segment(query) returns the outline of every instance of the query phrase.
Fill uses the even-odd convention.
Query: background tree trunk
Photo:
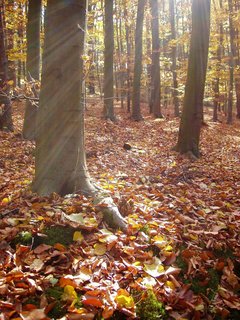
[[[40,80],[40,39],[41,17],[41,11],[42,7],[41,4],[41,0],[29,0],[28,12],[27,33],[27,58],[26,62],[27,76],[27,80],[29,81]],[[35,139],[35,132],[37,111],[37,107],[28,100],[26,103],[26,107],[24,119],[23,132],[23,138],[31,140]],[[33,82],[32,86],[32,90],[36,98],[36,90]]]
[[[5,130],[13,131],[12,113],[11,102],[9,98],[9,94],[8,73],[8,62],[6,52],[6,44],[4,24],[4,10],[3,1],[1,0],[0,3],[0,130],[7,129]]]
[[[172,46],[171,50],[172,62],[172,68],[173,86],[172,95],[173,95],[174,115],[179,118],[179,106],[178,91],[177,72],[177,45],[175,42]],[[171,29],[171,40],[175,41],[176,39],[175,17],[175,0],[169,0],[170,19]]]
[[[137,19],[136,23],[135,36],[135,53],[134,70],[133,89],[132,110],[132,119],[136,121],[138,121],[142,120],[142,117],[140,107],[140,95],[141,83],[142,61],[142,40],[143,26],[144,14],[145,0],[138,0]]]
[[[113,105],[114,97],[114,87],[113,64],[114,42],[113,16],[113,0],[105,0],[105,14],[104,37],[104,42],[105,46],[104,53],[104,118],[109,120],[115,121],[114,109]]]
[[[151,25],[152,29],[152,56],[151,75],[152,79],[151,82],[152,86],[151,91],[151,105],[150,110],[152,110],[153,114],[156,118],[162,118],[161,109],[161,100],[160,89],[161,91],[160,82],[160,48],[159,33],[159,29],[158,0],[150,0],[151,11],[152,17],[152,21]]]
[[[214,81],[214,96],[213,115],[213,121],[218,121],[218,111],[220,108],[220,74],[221,66],[223,51],[223,25],[221,21],[219,23],[219,42],[217,52],[217,61],[216,68],[217,76],[215,80]],[[222,6],[222,0],[220,0],[219,3],[220,8],[220,12],[221,14]]]
[[[64,195],[78,191],[88,194],[92,193],[94,189],[90,182],[86,165],[84,139],[84,105],[82,98],[84,92],[83,87],[83,61],[81,58],[84,51],[84,45],[86,25],[86,1],[72,0],[67,1],[61,0],[52,0],[48,2],[46,17],[46,30],[43,59],[42,85],[40,95],[40,103],[37,124],[36,155],[36,171],[35,180],[33,184],[33,190],[42,195],[48,195],[54,192]]]
[[[208,57],[210,22],[210,0],[193,0],[192,5],[192,29],[190,49],[187,78],[185,89],[184,103],[179,132],[178,141],[175,149],[181,153],[191,152],[194,156],[199,157],[199,147],[200,131],[202,123],[203,113],[203,102],[205,82]]]

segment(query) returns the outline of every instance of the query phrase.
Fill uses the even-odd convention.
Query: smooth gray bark
[[[145,4],[145,0],[138,0],[137,21],[136,20],[135,42],[135,53],[134,68],[133,89],[132,110],[132,119],[136,121],[138,121],[142,120],[142,117],[140,107],[140,94],[141,84],[142,62],[142,40],[143,26],[144,12]]]
[[[203,101],[206,75],[208,56],[210,25],[210,0],[193,0],[192,5],[192,31],[188,67],[187,80],[185,88],[184,103],[179,132],[178,141],[175,150],[181,153],[191,153],[196,157],[200,156],[199,148],[200,132],[203,116]]]
[[[151,87],[152,85],[151,92],[150,109],[153,113],[153,115],[157,118],[162,118],[161,109],[161,97],[160,92],[161,88],[160,79],[160,51],[159,28],[159,17],[158,10],[159,12],[158,4],[158,0],[150,0],[150,4],[152,17],[151,23],[152,35],[152,55],[151,76],[152,80],[151,81]]]
[[[82,98],[84,92],[83,87],[83,63],[82,56],[84,52],[84,47],[86,24],[86,17],[87,1],[71,0],[67,1],[61,0],[52,0],[48,2],[46,14],[46,29],[43,58],[42,87],[41,85],[39,112],[37,122],[36,153],[36,171],[35,180],[33,184],[33,190],[42,195],[48,195],[54,192],[63,195],[80,191],[86,194],[91,194],[95,191],[90,181],[86,163],[84,140],[84,104]]]
[[[114,43],[113,15],[113,0],[105,0],[105,13],[104,36],[104,42],[105,46],[104,53],[104,118],[114,121],[115,119],[113,102],[114,100],[114,88],[113,65]]]

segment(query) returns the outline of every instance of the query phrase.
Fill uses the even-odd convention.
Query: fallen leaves
[[[127,233],[111,230],[102,221],[102,215],[91,201],[80,194],[62,198],[56,195],[46,198],[41,198],[31,193],[28,188],[33,172],[33,144],[22,140],[13,134],[0,132],[3,149],[3,165],[0,169],[5,178],[1,182],[0,205],[1,214],[0,229],[0,310],[9,319],[74,319],[94,319],[98,314],[107,320],[118,311],[122,317],[136,318],[136,309],[147,296],[148,290],[152,290],[164,305],[168,316],[174,319],[204,319],[218,315],[224,319],[239,311],[240,217],[239,152],[231,135],[240,136],[239,129],[214,126],[203,131],[203,158],[193,163],[181,156],[169,151],[169,146],[174,144],[177,130],[168,130],[168,120],[156,121],[149,120],[144,123],[133,123],[125,119],[124,124],[127,129],[122,128],[122,122],[111,125],[111,132],[107,130],[108,124],[101,125],[99,119],[87,118],[87,145],[89,150],[94,145],[98,156],[89,159],[89,168],[98,185],[111,194],[115,203],[101,203],[102,208],[117,204],[128,223]],[[56,239],[50,243],[49,235],[55,228]],[[126,151],[122,146],[124,141],[128,141],[132,148]],[[59,306],[61,314],[53,316]],[[177,122],[173,119],[171,126],[177,127]],[[99,133],[96,138],[96,127]]]

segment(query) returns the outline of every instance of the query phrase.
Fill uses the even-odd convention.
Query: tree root
[[[122,216],[118,209],[118,208],[114,203],[112,198],[103,194],[100,193],[94,196],[94,198],[93,202],[94,202],[96,208],[103,213],[103,217],[107,224],[111,227],[115,229],[119,229],[126,233],[127,229],[127,224],[125,220]]]

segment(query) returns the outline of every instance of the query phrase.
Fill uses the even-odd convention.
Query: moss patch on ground
[[[11,243],[12,246],[15,247],[16,247],[17,244],[22,244],[20,245],[28,246],[32,244],[33,238],[32,233],[28,231],[21,231],[21,232],[17,234],[17,235]]]
[[[46,290],[46,296],[49,302],[49,303],[53,302],[55,303],[53,307],[48,314],[48,316],[54,319],[63,317],[66,314],[67,310],[62,300],[62,296],[64,291],[63,288],[59,287],[51,287]]]
[[[42,243],[53,246],[57,243],[59,243],[65,246],[69,246],[73,241],[73,236],[75,231],[77,231],[77,230],[69,226],[53,225],[54,226],[49,226],[43,229],[41,233],[43,235],[38,235],[34,237],[34,247],[36,247]]]
[[[164,319],[166,315],[166,312],[163,303],[159,301],[158,300],[156,296],[152,290],[148,290],[148,291],[143,293],[140,301],[136,303],[137,309],[137,316],[142,320],[153,320]]]

